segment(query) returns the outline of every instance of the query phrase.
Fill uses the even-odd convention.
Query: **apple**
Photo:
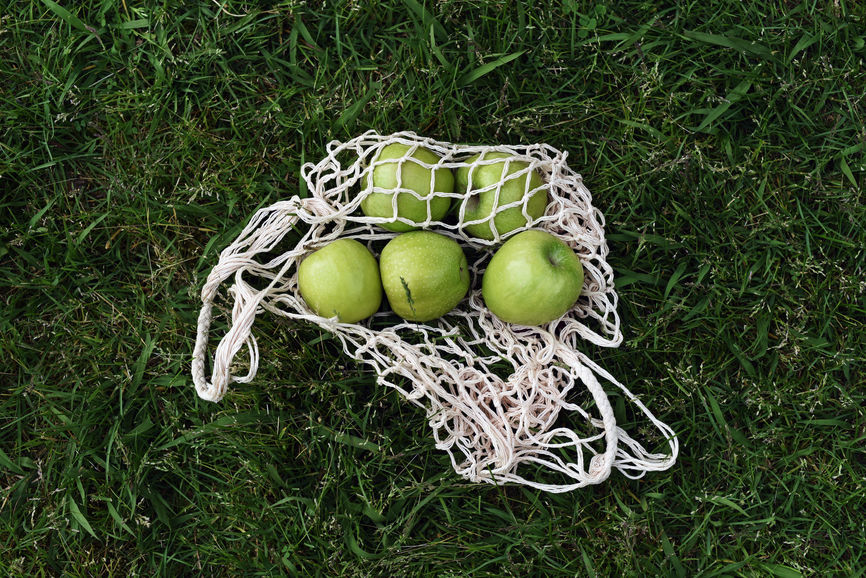
[[[303,259],[298,269],[298,283],[300,294],[309,307],[318,315],[329,318],[337,315],[340,322],[355,323],[370,316],[379,309],[382,298],[382,287],[378,265],[375,258],[365,245],[354,239],[345,238],[334,241],[315,251]]]
[[[529,169],[528,163],[514,159],[512,154],[498,152],[485,152],[467,159],[468,166],[460,166],[456,172],[456,191],[465,195],[462,202],[464,213],[463,222],[481,220],[481,222],[465,225],[464,230],[471,235],[480,238],[491,240],[495,238],[491,223],[491,216],[495,215],[493,222],[500,236],[528,224],[527,220],[523,213],[523,204],[500,210],[501,206],[521,200],[527,194],[532,194],[525,203],[527,212],[532,221],[542,216],[547,205],[547,192],[543,189],[539,189],[543,184],[541,176],[534,170],[506,180],[508,176]],[[489,164],[479,164],[479,160],[503,159],[501,161]],[[499,197],[497,203],[496,194],[499,187]]]
[[[452,238],[431,231],[422,230],[406,232],[395,237],[385,245],[380,255],[380,270],[383,287],[392,310],[402,318],[417,322],[429,321],[445,314],[455,307],[467,293],[470,282],[468,263],[461,246]]]
[[[417,147],[410,157],[405,155],[411,147],[401,143],[393,143],[384,147],[373,160],[374,164],[391,159],[401,159],[395,161],[376,164],[368,176],[367,186],[369,190],[375,187],[395,192],[372,192],[360,202],[362,211],[366,216],[375,217],[394,218],[393,198],[396,194],[397,217],[405,218],[414,223],[419,225],[428,219],[428,203],[431,220],[441,220],[446,214],[450,206],[450,197],[438,195],[431,196],[431,181],[433,193],[454,193],[454,176],[450,169],[445,167],[430,169],[423,166],[418,161],[432,165],[436,164],[441,158],[425,147]],[[412,230],[418,227],[399,221],[380,223],[383,228],[397,232]],[[422,197],[420,199],[408,191],[413,191]]]
[[[502,320],[510,323],[535,326],[544,324],[560,317],[573,307],[582,290],[584,274],[579,258],[568,244],[550,233],[539,229],[529,229],[512,236],[494,253],[482,277],[482,296],[488,309]]]

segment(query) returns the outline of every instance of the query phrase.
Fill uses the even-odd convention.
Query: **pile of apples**
[[[487,241],[495,238],[491,220],[500,236],[528,224],[523,206],[532,221],[542,216],[548,202],[541,175],[507,153],[487,152],[474,156],[453,173],[448,167],[422,165],[436,165],[440,159],[434,152],[419,146],[408,157],[409,145],[395,143],[383,147],[374,161],[374,168],[367,176],[373,191],[361,201],[361,210],[367,217],[401,218],[380,224],[385,229],[400,233],[384,246],[378,260],[361,242],[348,238],[335,240],[306,256],[298,268],[298,288],[303,299],[317,315],[355,324],[379,311],[384,293],[394,314],[413,322],[429,322],[451,311],[468,293],[471,273],[463,249],[454,238],[429,230],[418,230],[422,224],[444,219],[451,207],[452,193],[457,192],[465,233]],[[487,308],[504,322],[537,327],[561,317],[576,303],[582,289],[584,273],[578,257],[564,241],[541,229],[528,229],[509,238],[495,251],[482,277],[482,297]]]

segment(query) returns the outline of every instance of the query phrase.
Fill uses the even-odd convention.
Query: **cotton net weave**
[[[252,329],[256,316],[266,312],[298,322],[314,323],[336,337],[347,356],[374,369],[379,384],[396,389],[405,399],[425,409],[436,447],[448,453],[455,472],[474,482],[521,484],[557,493],[605,481],[613,468],[632,478],[671,467],[679,453],[676,434],[623,385],[581,351],[589,344],[616,348],[622,341],[613,271],[608,262],[603,219],[581,177],[566,165],[567,154],[546,144],[475,146],[436,141],[407,131],[384,136],[371,131],[353,139],[328,143],[324,159],[301,167],[309,195],[293,197],[257,211],[236,240],[222,251],[204,286],[191,374],[201,398],[219,402],[230,384],[250,382],[257,372],[259,352]],[[297,266],[306,255],[336,239],[353,238],[365,244],[377,256],[385,242],[397,235],[379,224],[402,219],[364,216],[359,205],[368,194],[388,191],[372,186],[371,172],[381,163],[415,163],[434,172],[468,167],[473,156],[492,152],[508,153],[510,159],[527,163],[492,186],[498,212],[518,208],[528,224],[501,235],[491,217],[492,240],[475,238],[466,232],[467,219],[460,192],[437,193],[424,197],[398,183],[396,191],[426,203],[427,217],[412,224],[452,237],[462,245],[469,261],[473,284],[457,308],[435,321],[420,324],[405,321],[385,309],[360,323],[345,323],[313,314],[298,293]],[[500,242],[527,228],[544,229],[568,243],[579,256],[585,271],[584,289],[576,305],[562,317],[538,328],[504,323],[487,310],[481,296],[481,274]],[[610,383],[656,427],[653,443],[667,449],[661,453],[650,452],[617,425],[613,409],[599,377]],[[233,301],[230,327],[213,353],[210,381],[205,374],[211,319],[219,287],[230,278],[229,298]],[[526,201],[538,190],[530,190],[529,170],[539,172],[548,201],[544,215],[532,220]],[[501,185],[512,178],[527,189],[522,201],[498,202]],[[452,196],[449,214],[437,221],[431,213],[432,196]],[[409,147],[399,159],[378,159],[381,149],[396,142]],[[250,368],[246,375],[233,374],[235,356],[246,346]],[[412,156],[420,146],[440,157],[433,165]],[[285,237],[292,230],[301,240],[286,248]],[[475,160],[476,167],[504,160]]]

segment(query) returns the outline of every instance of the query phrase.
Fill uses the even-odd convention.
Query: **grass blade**
[[[13,462],[5,452],[0,447],[0,465],[1,467],[19,475],[24,474],[24,470],[17,464]]]
[[[735,103],[742,99],[752,86],[752,82],[748,80],[744,80],[737,85],[726,97],[724,102],[715,107],[715,108],[705,115],[704,119],[696,130],[702,132],[730,108]]]
[[[328,428],[321,426],[315,428],[317,432],[335,442],[367,451],[376,452],[382,452],[381,447],[372,442],[356,436],[333,431]]]
[[[464,87],[470,84],[499,67],[504,65],[514,60],[526,52],[525,49],[517,52],[503,56],[495,60],[466,73],[457,80],[458,87]]]
[[[672,544],[664,531],[661,535],[662,548],[665,555],[673,567],[675,573],[678,578],[686,577],[686,572],[674,549]]]
[[[123,30],[137,29],[150,27],[151,23],[149,18],[141,18],[120,23],[117,27],[118,29]]]
[[[820,37],[811,35],[807,33],[800,38],[791,51],[786,59],[786,64],[791,63],[797,54],[809,47],[818,41]]]
[[[683,275],[687,266],[687,262],[683,260],[670,278],[665,289],[663,297],[666,301],[671,291],[676,285]]]
[[[655,138],[660,141],[664,141],[664,135],[659,131],[655,128],[645,123],[636,122],[631,120],[623,119],[619,119],[619,122],[624,125],[643,130],[650,134]]]
[[[93,537],[98,538],[95,532],[75,501],[71,496],[67,496],[67,500],[70,513],[79,525]]]
[[[721,496],[714,496],[709,498],[708,502],[709,501],[715,504],[722,505],[730,508],[734,510],[746,518],[749,517],[748,513],[740,506],[728,498]]]
[[[337,120],[335,124],[336,128],[342,128],[356,120],[361,113],[364,107],[382,87],[381,82],[373,82],[364,96],[347,108]]]
[[[581,546],[580,550],[583,564],[587,574],[586,575],[591,578],[596,578],[597,574],[591,560],[584,549]]]
[[[843,155],[840,159],[840,170],[844,175],[852,184],[855,189],[859,189],[859,184],[846,160]]]
[[[774,576],[781,578],[800,578],[804,575],[800,571],[785,565],[775,564],[763,564],[762,568]]]
[[[770,48],[764,45],[737,37],[719,35],[705,33],[694,31],[686,31],[684,34],[685,37],[702,43],[714,45],[732,49],[740,52],[744,52],[770,60],[776,59]]]
[[[91,32],[94,31],[75,15],[52,0],[42,0],[43,3],[59,18],[74,28],[87,32]]]
[[[422,5],[416,0],[403,0],[407,7],[421,20],[421,24],[425,32],[431,28],[436,36],[441,40],[447,39],[448,35],[445,29],[431,13]]]
[[[134,372],[131,384],[131,388],[137,388],[142,381],[145,369],[156,344],[156,342],[148,333],[144,340],[144,346],[134,366]]]
[[[118,526],[124,531],[128,533],[133,536],[135,536],[135,534],[131,528],[125,523],[119,513],[109,499],[105,499],[105,503],[108,510],[109,514]]]

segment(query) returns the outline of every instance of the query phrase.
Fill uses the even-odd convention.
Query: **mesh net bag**
[[[608,264],[603,218],[578,174],[566,165],[567,154],[545,144],[510,146],[470,146],[437,141],[408,132],[381,135],[371,131],[348,141],[328,143],[326,157],[316,164],[306,163],[301,170],[311,196],[296,196],[257,211],[235,241],[224,249],[204,285],[191,373],[200,398],[219,402],[232,382],[250,382],[256,373],[260,356],[252,328],[256,316],[265,312],[298,321],[313,323],[337,337],[346,355],[373,368],[379,384],[396,389],[405,399],[425,409],[436,447],[448,453],[455,471],[472,482],[515,483],[559,493],[606,480],[613,468],[632,478],[671,467],[678,455],[678,441],[672,429],[658,419],[623,385],[580,350],[582,342],[616,348],[622,341],[612,269]],[[406,221],[400,217],[365,217],[359,206],[368,195],[393,191],[392,210],[402,198],[416,203],[426,215],[413,223],[456,239],[468,255],[472,283],[468,294],[453,311],[430,323],[412,323],[384,310],[359,323],[344,323],[312,312],[298,293],[297,266],[306,255],[338,238],[354,238],[377,254],[383,244],[398,234],[379,225]],[[577,304],[562,317],[538,328],[504,323],[487,310],[481,298],[480,280],[487,263],[501,241],[528,228],[541,228],[564,240],[577,252],[585,271],[584,287]],[[522,162],[502,171],[500,181],[491,185],[498,207],[491,218],[468,220],[460,192],[434,192],[435,172],[474,166],[469,176],[483,164]],[[652,454],[617,425],[612,406],[598,378],[608,381],[655,426],[666,452]],[[233,302],[230,327],[213,352],[210,381],[205,374],[213,306],[220,286],[232,277],[229,295]],[[425,196],[403,186],[400,176],[408,162],[430,170],[432,194]],[[398,163],[396,190],[373,187],[371,172],[384,163]],[[501,234],[495,217],[508,210],[519,210],[527,225]],[[246,346],[250,368],[246,375],[233,375],[233,359]],[[526,190],[521,199],[509,203],[501,187],[512,179]],[[548,195],[544,214],[533,219],[528,204],[535,193]],[[396,142],[407,147],[400,158],[379,158],[383,148]],[[467,227],[481,223],[490,229],[492,240],[468,235]],[[435,198],[453,196],[448,216],[439,216]],[[301,234],[300,241],[288,249],[283,238],[292,230]],[[492,152],[505,153],[511,160],[486,160]],[[439,158],[415,153],[424,147]],[[536,170],[542,182],[527,177]]]

